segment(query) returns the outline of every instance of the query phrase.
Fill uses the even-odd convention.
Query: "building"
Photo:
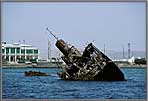
[[[118,64],[135,64],[135,57],[133,56],[129,59],[123,59],[111,60],[114,62]]]
[[[134,56],[129,59],[128,60],[128,61],[130,64],[134,64],[135,62],[135,57]]]
[[[11,62],[15,62],[26,61],[35,60],[33,59],[38,60],[39,58],[39,49],[33,46],[29,45],[15,43],[13,44],[2,43],[2,60],[4,61]]]

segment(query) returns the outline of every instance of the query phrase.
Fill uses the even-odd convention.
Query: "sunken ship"
[[[90,80],[99,81],[124,81],[125,79],[124,75],[123,73],[113,61],[103,53],[91,43],[88,44],[85,48],[83,52],[81,52],[76,48],[75,47],[68,44],[63,40],[62,39],[58,39],[47,27],[48,32],[55,37],[56,41],[56,47],[62,52],[63,56],[61,57],[63,61],[64,61],[66,65],[61,67],[63,69],[57,73],[61,79],[66,80],[87,80],[92,81]]]

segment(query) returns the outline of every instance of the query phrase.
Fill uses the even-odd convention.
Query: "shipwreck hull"
[[[69,46],[62,40],[58,40],[56,43],[57,48],[63,53],[62,59],[66,64],[66,66],[62,68],[62,71],[58,72],[58,76],[59,75],[61,79],[68,80],[89,80],[106,81],[121,81],[125,80],[124,74],[122,72],[115,63],[104,54],[91,43],[85,48],[82,54],[73,46]]]
[[[67,72],[63,71],[61,71],[57,73],[60,77],[61,79],[66,80],[78,80],[89,81],[87,80],[92,81],[123,81],[125,80],[124,75],[117,66],[113,63],[109,63],[109,64],[105,66],[103,70],[100,70],[95,76],[91,76],[94,74],[90,73],[84,74],[75,75],[70,77],[71,76],[68,76]]]
[[[108,63],[104,68],[101,73],[97,73],[99,74],[94,77],[96,79],[94,80],[107,81],[124,81],[125,80],[124,75],[117,66],[113,63]]]
[[[124,75],[122,72],[114,62],[103,53],[91,43],[86,46],[82,54],[78,49],[73,46],[68,45],[64,40],[60,39],[53,34],[48,28],[46,28],[49,33],[57,40],[55,46],[62,52],[63,56],[61,57],[62,59],[65,63],[66,64],[65,67],[61,66],[62,70],[57,73],[60,77],[61,79],[68,80],[89,80],[106,81],[124,81],[125,79]]]

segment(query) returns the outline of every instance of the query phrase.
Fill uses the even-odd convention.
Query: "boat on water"
[[[57,73],[61,79],[66,80],[80,80],[105,81],[124,81],[125,79],[123,72],[119,69],[117,65],[106,55],[97,48],[93,43],[89,43],[85,48],[83,52],[80,52],[78,49],[71,45],[67,44],[68,43],[61,39],[58,39],[47,27],[47,30],[56,40],[55,46],[59,49],[62,54],[62,59],[65,63],[66,64],[64,67],[60,67],[63,69]]]
[[[38,71],[40,72],[32,71],[28,71],[30,72],[25,71],[25,76],[51,76],[47,73],[42,72]]]

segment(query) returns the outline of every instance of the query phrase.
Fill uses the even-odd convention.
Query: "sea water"
[[[5,99],[146,99],[146,68],[122,68],[121,70],[124,74],[127,81],[116,81],[112,82],[100,81],[66,81],[62,80],[58,77],[57,72],[61,70],[57,68],[3,68],[2,71],[2,98]],[[26,71],[37,71],[49,73],[52,76],[25,76],[24,73]]]

